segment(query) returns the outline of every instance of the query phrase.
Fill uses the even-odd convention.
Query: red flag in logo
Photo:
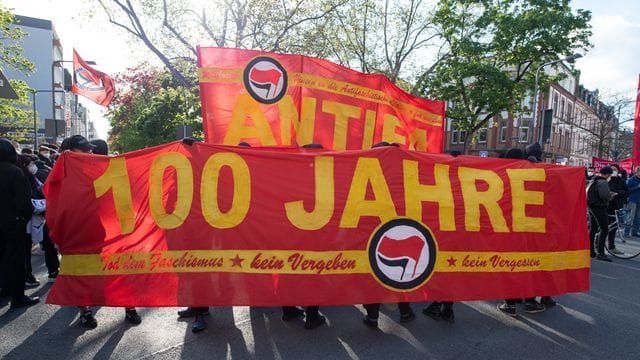
[[[633,141],[632,162],[633,167],[640,165],[640,134],[639,136],[640,128],[640,75],[639,77],[638,88],[637,92],[635,113],[634,120],[634,132]]]
[[[77,53],[74,48],[73,56],[74,72],[74,84],[72,88],[72,92],[85,97],[103,106],[108,106],[111,102],[115,93],[115,87],[112,78],[105,74],[93,68],[84,61]]]
[[[378,249],[378,253],[383,256],[390,259],[399,258],[411,258],[414,262],[414,267],[412,276],[415,276],[415,272],[420,258],[420,255],[425,245],[424,241],[417,236],[410,236],[409,238],[401,240],[395,240],[385,236],[381,240]],[[386,263],[390,266],[399,266],[406,267],[407,263],[397,260],[397,263]]]

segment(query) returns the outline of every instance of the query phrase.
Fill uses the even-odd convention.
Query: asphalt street
[[[379,330],[372,330],[362,325],[362,306],[325,307],[320,310],[328,319],[328,325],[312,330],[305,330],[303,321],[282,322],[280,308],[231,307],[211,308],[207,330],[196,335],[191,332],[191,320],[178,319],[175,308],[139,308],[143,321],[138,327],[124,323],[124,309],[103,307],[96,310],[98,327],[90,331],[79,326],[77,309],[41,303],[30,308],[10,310],[7,299],[0,300],[0,358],[7,359],[253,359],[554,359],[640,359],[640,260],[614,260],[613,264],[592,260],[590,292],[557,296],[558,306],[538,314],[526,314],[522,305],[518,305],[518,317],[512,318],[495,309],[498,301],[482,301],[458,303],[454,306],[456,320],[454,324],[433,320],[420,313],[425,304],[412,304],[417,317],[412,323],[400,324],[398,311],[391,306],[383,306]],[[46,281],[43,255],[35,253],[32,260],[36,277]],[[45,298],[51,285],[44,283],[27,293]]]

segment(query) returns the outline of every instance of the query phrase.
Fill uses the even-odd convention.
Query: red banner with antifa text
[[[584,169],[514,160],[418,153],[393,147],[337,152],[318,149],[237,147],[177,142],[113,157],[66,152],[61,155],[46,184],[47,216],[51,236],[63,255],[60,273],[47,300],[50,304],[73,305],[140,306],[279,305],[328,305],[407,301],[518,298],[589,290],[589,255],[585,215]]]
[[[373,144],[383,141],[399,144],[401,148],[441,154],[443,147],[444,123],[444,102],[427,100],[404,92],[383,75],[364,74],[325,60],[298,55],[289,55],[228,48],[198,48],[198,61],[203,120],[206,143],[236,145],[243,141],[260,146],[322,144],[324,148],[336,150],[369,149]]]

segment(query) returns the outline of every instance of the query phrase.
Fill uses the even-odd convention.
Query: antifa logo
[[[400,290],[412,290],[422,285],[432,273],[436,258],[436,245],[430,231],[423,225],[416,221],[409,219],[396,219],[382,225],[373,235],[370,240],[368,249],[370,265],[376,278],[385,285]]]
[[[80,68],[75,71],[76,79],[76,86],[82,90],[89,91],[104,91],[104,87],[101,79],[94,76],[94,74],[84,68]]]
[[[246,67],[243,74],[243,79],[244,85],[248,93],[257,101],[264,104],[273,104],[280,100],[286,93],[288,80],[286,71],[280,63],[274,59],[269,57],[261,56],[251,60]]]

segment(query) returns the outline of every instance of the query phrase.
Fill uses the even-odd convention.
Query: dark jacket
[[[629,201],[635,203],[640,203],[640,180],[637,176],[633,175],[628,178],[627,183],[628,188],[629,192]]]
[[[629,194],[629,190],[627,185],[623,178],[618,176],[612,176],[609,180],[609,187],[611,191],[618,194],[612,199],[609,204],[609,210],[616,210],[622,208],[625,204],[627,198]]]
[[[43,156],[39,153],[37,153],[38,160],[43,162],[44,164],[50,168],[52,168],[54,164],[54,162],[51,158],[47,158]]]
[[[7,162],[0,162],[0,205],[0,227],[14,226],[18,220],[23,220],[30,219],[33,212],[33,207],[31,201],[31,190],[22,170],[15,165]]]
[[[611,193],[608,182],[605,178],[598,175],[595,175],[587,191],[587,199],[588,207],[602,207],[607,208],[609,205],[610,193]]]

